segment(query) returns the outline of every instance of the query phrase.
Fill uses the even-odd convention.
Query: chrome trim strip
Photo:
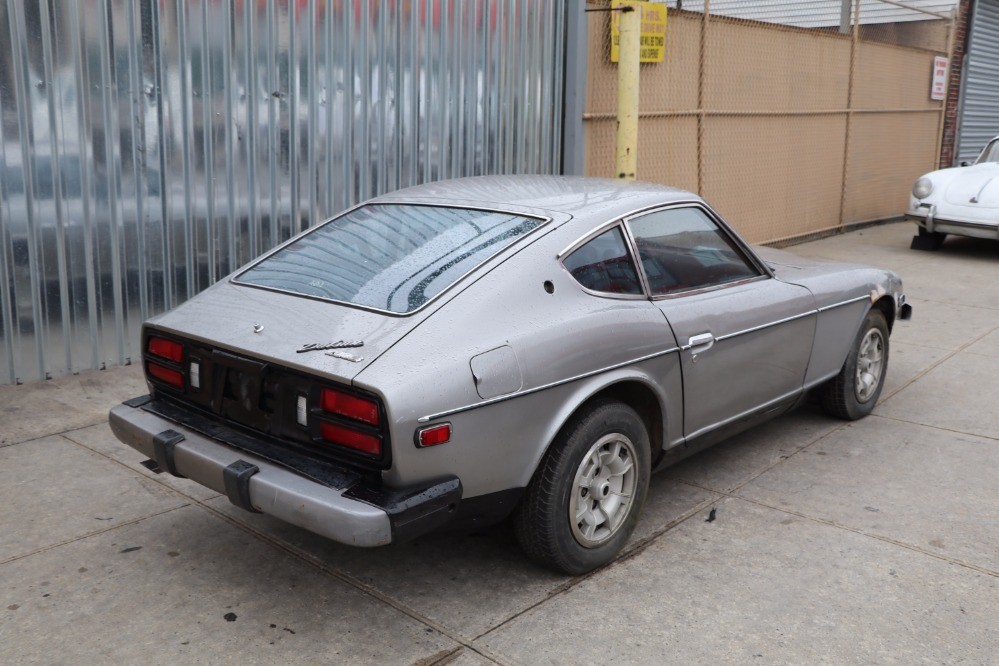
[[[639,279],[639,283],[642,293],[638,294],[628,294],[598,291],[587,288],[578,281],[565,266],[563,261],[571,252],[564,251],[557,256],[557,264],[573,281],[583,292],[593,296],[619,300],[637,300],[648,301],[648,289],[641,272],[637,267],[636,256],[633,251],[627,230],[621,221],[608,225],[602,225],[597,232],[591,232],[573,245],[574,251],[597,237],[614,229],[615,225],[621,231],[623,240]]]
[[[710,219],[716,223],[721,231],[756,268],[762,276],[776,277],[768,264],[755,254],[751,246],[742,239],[722,217],[706,202],[702,200],[678,202],[649,208],[645,210],[632,213],[624,217],[625,223],[629,222],[640,213],[650,213],[682,207],[696,207],[701,209]],[[626,225],[630,229],[630,225]]]
[[[986,222],[966,221],[950,219],[944,219],[934,218],[934,225],[937,226],[941,225],[948,226],[964,227],[968,228],[990,230],[996,230],[999,225],[994,222]]]
[[[852,299],[821,307],[816,311],[821,313],[829,310],[847,305],[857,302],[866,300],[870,300],[870,295],[865,295],[863,296],[859,296]]]
[[[556,259],[560,261],[567,255],[592,238],[629,218],[641,213],[667,208],[680,206],[699,205],[704,205],[704,202],[696,199],[685,199],[667,204],[656,204],[631,211],[618,216],[588,232],[571,243],[563,250],[556,255]]]
[[[426,423],[432,420],[449,416],[476,408],[510,400],[542,391],[624,367],[669,354],[680,351],[679,346],[668,349],[627,361],[609,366],[572,377],[518,392],[496,397],[460,407],[417,418],[418,423]]]
[[[718,342],[754,332],[814,315],[818,313],[818,310],[810,310],[810,311],[788,317],[765,324],[763,324],[747,329],[731,333],[715,338],[716,342]]]
[[[799,319],[818,314],[829,310],[869,299],[870,297],[865,295],[805,312],[778,320],[743,330],[716,337],[714,341],[718,342],[755,332],[771,327],[790,322]],[[688,344],[681,347],[681,351],[688,351],[692,346]]]
[[[621,228],[633,263],[636,268],[641,285],[647,298],[654,301],[684,295],[688,295],[741,284],[764,278],[776,277],[771,268],[757,256],[750,246],[737,235],[718,213],[702,200],[696,199],[683,199],[673,202],[643,207],[621,215],[597,227],[578,238],[555,256],[559,264],[564,270],[563,259],[586,243],[617,225]],[[671,209],[695,207],[702,210],[734,244],[758,271],[759,275],[734,282],[704,287],[692,290],[660,295],[652,294],[648,279],[640,259],[636,242],[628,222],[637,216]],[[604,292],[586,291],[592,295],[607,296]]]
[[[650,300],[657,302],[692,296],[751,283],[757,281],[775,279],[768,275],[761,274],[755,276],[734,281],[717,284],[664,294],[652,296]]]

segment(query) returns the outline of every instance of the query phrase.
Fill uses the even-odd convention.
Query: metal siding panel
[[[975,2],[967,57],[965,63],[965,77],[961,92],[962,96],[958,146],[955,164],[965,161],[974,161],[988,141],[999,134],[999,0],[980,0]]]
[[[0,180],[0,385],[132,362],[142,320],[180,303],[290,235],[374,194],[441,178],[492,173],[559,172],[566,0],[373,1],[359,3],[185,0],[38,2],[34,0],[0,0]]]
[[[806,28],[839,27],[843,0],[812,0],[805,2],[798,0],[711,0],[709,4],[702,0],[688,0],[682,4],[684,10],[702,12],[707,3],[709,14]],[[959,0],[907,0],[906,4],[915,9],[909,9],[877,0],[861,0],[860,12],[861,24],[891,23],[934,19],[934,16],[926,13],[946,14],[953,11]]]

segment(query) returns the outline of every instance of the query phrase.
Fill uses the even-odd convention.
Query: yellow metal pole
[[[618,94],[616,148],[616,170],[619,179],[635,180],[637,168],[640,54],[641,10],[639,6],[621,5],[620,24],[618,75]]]

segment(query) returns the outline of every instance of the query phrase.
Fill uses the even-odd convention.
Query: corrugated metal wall
[[[964,161],[973,162],[989,140],[999,135],[999,0],[977,0],[974,4],[962,84],[958,132],[958,142],[954,166]]]
[[[372,195],[429,180],[488,173],[556,173],[560,171],[565,0],[0,0],[0,383],[13,383],[131,361],[141,321],[186,299],[256,255],[307,226]]]

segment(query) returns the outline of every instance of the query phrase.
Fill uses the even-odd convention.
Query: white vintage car
[[[919,232],[912,240],[912,249],[933,250],[939,249],[947,233],[986,239],[999,239],[999,136],[990,141],[973,165],[943,169],[928,173],[915,181],[905,218],[918,224]]]

